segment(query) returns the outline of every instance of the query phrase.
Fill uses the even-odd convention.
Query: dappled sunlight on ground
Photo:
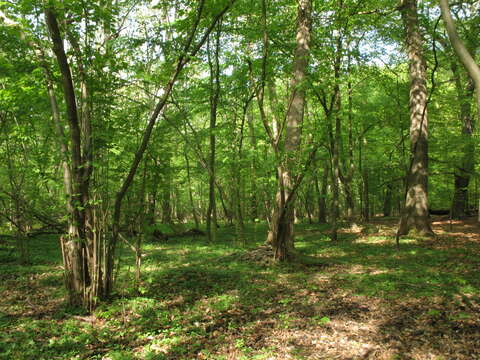
[[[227,243],[207,244],[203,241],[187,239],[146,245],[141,285],[136,293],[131,284],[134,275],[132,253],[124,253],[116,298],[89,315],[65,308],[59,257],[54,262],[47,252],[34,271],[10,265],[8,273],[2,273],[0,308],[0,347],[6,347],[0,359],[129,359],[359,359],[391,360],[396,359],[480,359],[480,279],[478,275],[480,264],[480,245],[476,222],[455,222],[450,230],[448,221],[434,218],[435,240],[412,236],[402,238],[400,250],[395,250],[394,237],[397,221],[376,219],[370,224],[357,224],[340,231],[340,242],[331,242],[325,227],[305,226],[298,229],[298,249],[305,257],[292,264],[274,265],[264,259],[272,254],[265,248],[251,242],[246,250]]]

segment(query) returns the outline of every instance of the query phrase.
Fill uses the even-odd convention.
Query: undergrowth
[[[133,254],[126,248],[121,250],[120,270],[114,298],[91,314],[66,307],[58,239],[50,235],[30,240],[31,266],[21,266],[16,264],[10,245],[5,244],[0,251],[0,359],[230,359],[281,359],[287,356],[296,359],[310,359],[322,348],[326,356],[345,358],[419,358],[473,358],[479,354],[470,343],[480,340],[478,324],[480,246],[477,238],[457,244],[455,238],[444,236],[435,243],[415,238],[403,239],[400,251],[395,249],[393,237],[380,233],[341,232],[339,242],[330,242],[326,226],[302,225],[297,227],[297,250],[303,261],[269,266],[241,257],[264,241],[265,226],[258,224],[247,228],[247,244],[236,242],[233,228],[220,228],[218,242],[213,244],[200,237],[176,239],[144,245],[142,280],[139,288],[133,287],[134,265]],[[462,352],[441,338],[426,340],[440,328],[454,342],[462,337]],[[335,345],[338,336],[347,338],[344,345]]]

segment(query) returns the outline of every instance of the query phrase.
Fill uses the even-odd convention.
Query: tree
[[[217,25],[213,55],[213,60],[210,43],[208,39],[207,47],[208,59],[210,74],[210,116],[209,139],[209,143],[210,149],[208,161],[209,171],[209,199],[207,213],[207,233],[210,241],[215,242],[216,240],[217,222],[217,213],[215,193],[215,189],[216,179],[215,175],[216,169],[215,163],[216,153],[216,141],[217,113],[218,105],[220,94],[220,67],[219,62],[220,40],[220,25]]]
[[[68,235],[62,242],[62,250],[66,272],[66,282],[71,303],[91,309],[95,306],[99,298],[109,297],[113,287],[113,275],[115,252],[120,230],[122,202],[133,181],[150,139],[156,121],[166,104],[175,83],[183,69],[194,57],[203,45],[219,20],[235,1],[229,0],[218,13],[214,14],[204,33],[197,42],[194,42],[203,13],[205,1],[200,1],[195,13],[193,24],[161,97],[154,110],[143,133],[141,142],[131,163],[129,171],[116,195],[112,220],[112,235],[108,242],[101,246],[98,242],[99,231],[94,229],[93,216],[89,195],[89,181],[93,170],[92,163],[93,155],[91,147],[91,127],[88,109],[82,109],[82,119],[78,117],[77,101],[71,74],[71,67],[65,52],[55,10],[49,7],[45,9],[46,22],[52,38],[53,47],[62,76],[64,97],[67,105],[67,117],[69,121],[70,137],[69,145],[71,153],[70,159],[70,182],[72,189],[68,208],[71,218]],[[86,83],[82,81],[81,88],[82,104],[88,104],[89,97]],[[73,49],[79,49],[73,35],[70,39]],[[78,66],[81,80],[83,78],[83,68]]]
[[[417,0],[403,0],[400,9],[405,30],[405,37],[406,49],[409,60],[410,92],[410,129],[411,151],[411,162],[407,174],[407,183],[405,203],[405,207],[401,217],[399,227],[396,234],[397,244],[401,235],[405,235],[414,227],[420,234],[433,235],[428,209],[428,127],[427,102],[426,71],[422,48],[423,44],[417,13]]]
[[[289,253],[294,247],[294,206],[298,181],[295,173],[296,167],[296,157],[300,148],[301,138],[301,129],[304,115],[305,103],[305,90],[307,73],[308,60],[310,52],[311,24],[311,0],[299,0],[298,5],[296,46],[293,63],[293,74],[291,82],[291,93],[288,105],[286,120],[285,153],[286,159],[284,168],[279,170],[279,197],[277,196],[278,215],[273,221],[273,234],[272,243],[274,250],[274,257],[276,260],[283,261],[288,259]]]
[[[455,23],[451,15],[450,9],[448,4],[448,0],[439,0],[442,15],[448,35],[448,36],[457,56],[467,71],[474,82],[476,89],[477,111],[480,117],[480,67],[475,62],[474,58],[472,57],[460,38],[456,30]]]
[[[472,140],[472,135],[474,126],[471,115],[471,107],[469,101],[476,87],[477,116],[480,116],[480,67],[476,64],[474,59],[458,35],[454,21],[447,0],[439,0],[442,15],[449,38],[455,53],[462,64],[467,71],[469,76],[468,82],[465,90],[460,80],[460,76],[456,68],[456,64],[453,62],[451,67],[456,79],[455,83],[458,95],[458,99],[460,104],[460,115],[463,127],[462,130],[465,139],[464,150],[464,155],[461,161],[461,165],[455,170],[455,187],[453,201],[451,210],[453,218],[460,218],[465,216],[468,186],[470,181],[470,176],[474,169],[474,157],[475,147]]]

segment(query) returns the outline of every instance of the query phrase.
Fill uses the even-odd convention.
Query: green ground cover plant
[[[54,236],[43,236],[30,240],[35,255],[28,266],[20,266],[11,258],[2,257],[0,290],[2,295],[0,302],[0,359],[279,359],[283,358],[312,359],[321,350],[327,358],[342,358],[419,359],[474,358],[479,355],[475,344],[479,338],[480,278],[477,273],[480,263],[480,245],[478,237],[456,237],[446,233],[436,240],[409,238],[397,252],[391,235],[352,233],[347,227],[337,243],[330,242],[326,226],[300,225],[298,232],[298,260],[288,264],[266,264],[251,255],[261,243],[248,241],[246,247],[231,241],[231,230],[227,227],[220,230],[218,243],[210,243],[204,238],[183,238],[145,244],[141,286],[137,289],[132,288],[134,258],[127,248],[123,249],[118,274],[119,290],[111,301],[103,304],[90,314],[68,307],[65,302],[58,239]],[[256,225],[259,240],[266,227]],[[382,224],[378,230],[392,231],[390,225]],[[253,239],[253,227],[247,230]]]

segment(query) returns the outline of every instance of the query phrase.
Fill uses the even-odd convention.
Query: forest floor
[[[259,225],[248,227],[246,246],[235,243],[234,228],[220,228],[219,243],[209,244],[202,238],[188,238],[146,244],[140,296],[133,290],[133,256],[127,248],[123,249],[116,298],[90,314],[66,307],[58,242],[55,237],[43,236],[30,241],[32,265],[20,267],[10,253],[10,240],[0,240],[0,360],[33,359],[102,359],[106,360],[141,359],[446,359],[480,359],[480,244],[479,227],[474,219],[450,222],[444,217],[434,217],[433,224],[437,237],[433,239],[412,236],[403,238],[399,252],[394,246],[395,219],[375,219],[371,223],[346,226],[341,232],[340,241],[333,243],[329,240],[326,225],[298,225],[297,249],[310,260],[287,265],[269,265],[266,251],[256,247],[264,241],[266,227]]]

